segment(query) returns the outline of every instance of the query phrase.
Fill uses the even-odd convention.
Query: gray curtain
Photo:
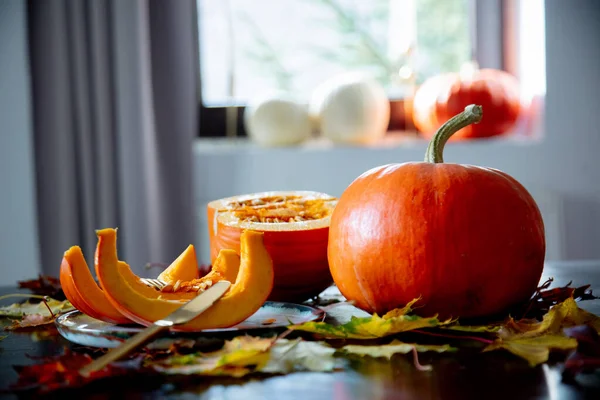
[[[91,263],[96,242],[95,229],[106,227],[119,227],[119,257],[130,263],[136,272],[142,273],[147,262],[167,262],[174,259],[188,244],[193,243],[195,234],[192,180],[192,141],[197,132],[199,87],[196,14],[194,0],[163,1],[159,0],[32,0],[28,6],[38,213],[41,258],[44,273],[57,275],[62,254],[70,245],[81,245],[87,258]]]

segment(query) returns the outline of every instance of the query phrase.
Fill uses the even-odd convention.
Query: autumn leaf
[[[224,375],[236,377],[241,377],[251,373],[258,372],[272,374],[280,374],[298,371],[309,371],[326,372],[341,368],[341,360],[336,360],[333,356],[336,350],[324,342],[310,342],[299,339],[294,340],[241,336],[226,342],[222,349],[211,353],[197,353],[185,355],[175,355],[159,361],[146,363],[146,365],[161,373],[170,374],[195,375]]]
[[[80,375],[79,370],[84,366],[92,362],[92,358],[86,354],[76,353],[66,350],[64,354],[51,358],[47,358],[41,363],[25,366],[15,367],[19,375],[18,380],[15,384],[11,385],[11,389],[16,391],[21,390],[35,390],[39,393],[46,393],[53,390],[69,387],[79,387],[98,379],[122,374],[126,371],[122,368],[111,365],[99,371],[93,372],[87,377]]]
[[[577,340],[578,344],[576,351],[571,353],[565,361],[562,376],[566,380],[572,380],[579,373],[591,372],[600,369],[600,337],[594,328],[587,325],[583,325],[564,329],[566,335]]]
[[[521,318],[532,317],[537,317],[547,313],[550,308],[555,305],[563,302],[569,298],[581,301],[599,299],[592,292],[589,284],[578,287],[571,287],[571,281],[562,287],[554,288],[549,288],[554,279],[550,277],[538,288],[528,303],[523,306],[521,310],[516,312]]]
[[[68,300],[62,301],[49,298],[46,301],[47,307],[43,301],[33,303],[33,302],[28,301],[21,303],[15,303],[8,306],[0,307],[0,317],[8,317],[17,318],[32,314],[38,314],[44,316],[51,316],[48,306],[54,315],[75,309]]]
[[[384,358],[391,359],[393,355],[399,353],[406,354],[415,350],[418,352],[435,352],[439,353],[448,352],[455,352],[457,349],[446,344],[442,345],[427,345],[412,343],[406,343],[398,340],[394,340],[391,343],[383,345],[372,345],[367,346],[359,345],[349,345],[343,346],[340,350],[341,352],[361,356],[367,356],[375,358]]]
[[[4,329],[8,330],[21,330],[33,328],[50,324],[54,323],[55,317],[53,316],[46,316],[39,314],[29,314],[25,316],[20,320],[14,320],[12,324]]]
[[[452,330],[456,331],[478,333],[495,333],[499,331],[502,326],[501,324],[479,325],[465,325],[454,324],[440,327],[442,329]]]
[[[569,350],[577,348],[577,340],[560,335],[554,334],[549,334],[536,337],[518,337],[508,340],[504,340],[500,339],[488,346],[482,351],[486,352],[500,349],[504,349],[528,361],[531,366],[535,366],[548,361],[550,350]]]
[[[335,349],[323,342],[306,341],[299,338],[294,340],[280,339],[276,341],[270,350],[270,358],[268,362],[265,366],[258,369],[259,372],[277,374],[284,373],[288,373],[301,371],[326,372],[334,371],[343,367],[342,360],[334,358]]]
[[[329,338],[369,339],[378,338],[398,333],[417,329],[435,327],[451,324],[453,320],[439,321],[437,316],[426,318],[408,314],[412,309],[412,305],[419,299],[415,299],[403,308],[390,311],[382,317],[375,314],[369,317],[352,317],[350,321],[341,325],[334,325],[324,322],[309,322],[298,325],[293,325],[288,328],[294,330],[310,332]]]
[[[579,308],[573,298],[569,298],[553,307],[543,318],[541,322],[536,320],[521,320],[517,321],[511,318],[508,321],[498,332],[499,336],[504,339],[509,339],[513,337],[517,337],[521,338],[538,336],[544,334],[555,334],[562,333],[563,329],[574,326],[587,324],[594,328],[597,332],[600,332],[600,317]]]
[[[46,296],[61,300],[65,300],[65,296],[60,283],[59,279],[55,277],[43,275],[40,274],[37,279],[22,281],[18,281],[19,288],[24,289],[29,289],[32,293],[37,295]]]
[[[167,374],[200,375],[227,375],[237,377],[243,376],[265,365],[270,360],[268,351],[274,342],[274,338],[266,338],[246,336],[241,336],[225,342],[224,348],[214,352],[204,353],[196,353],[184,355],[176,355],[157,361],[146,362],[147,366],[159,372]]]
[[[515,320],[511,317],[498,331],[498,339],[483,350],[490,351],[500,349],[504,349],[527,360],[533,366],[547,361],[551,350],[569,350],[577,348],[577,340],[564,335],[563,330],[570,327],[587,324],[598,332],[600,328],[600,318],[578,307],[576,301],[571,297],[551,308],[541,321],[530,319]]]

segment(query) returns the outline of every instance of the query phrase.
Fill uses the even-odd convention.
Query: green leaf
[[[417,329],[435,327],[450,324],[452,320],[439,321],[437,316],[426,318],[413,315],[407,315],[412,309],[412,305],[419,299],[415,299],[403,308],[392,310],[382,317],[375,314],[369,317],[354,317],[348,322],[342,325],[334,325],[324,322],[309,322],[298,325],[292,325],[288,329],[315,333],[328,338],[372,339],[386,336],[398,333]]]
[[[0,336],[0,341],[1,341],[8,337],[8,335],[3,335],[5,336]]]
[[[371,346],[355,345],[348,345],[341,348],[340,351],[344,353],[352,354],[362,356],[367,356],[375,358],[384,358],[391,359],[392,356],[397,353],[406,354],[410,352],[414,349],[418,352],[426,352],[431,351],[440,353],[445,352],[455,352],[457,349],[446,344],[442,345],[426,345],[402,342],[398,340],[395,340],[390,343],[385,345],[375,345]]]
[[[486,352],[500,349],[504,349],[528,361],[532,367],[547,361],[549,356],[550,350],[569,350],[577,348],[577,340],[572,338],[567,337],[560,335],[545,335],[536,337],[525,337],[508,340],[499,339],[487,347],[482,351]]]

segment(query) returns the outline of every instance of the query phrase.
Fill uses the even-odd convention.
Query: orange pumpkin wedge
[[[273,264],[263,242],[263,234],[259,232],[247,231],[242,234],[239,271],[235,282],[224,296],[205,312],[188,323],[174,327],[173,330],[182,331],[197,331],[207,329],[230,327],[246,319],[260,308],[270,294],[273,284]],[[97,230],[98,242],[95,259],[97,276],[109,300],[119,311],[134,321],[147,326],[158,320],[167,316],[181,306],[181,301],[150,297],[146,295],[148,287],[136,279],[131,279],[132,272],[128,265],[118,260],[116,243],[118,234],[115,229]],[[233,258],[229,257],[222,261],[226,263]]]
[[[158,279],[170,284],[175,284],[178,280],[185,281],[190,281],[198,278],[199,277],[197,260],[195,250],[193,245],[189,245],[180,256],[169,265],[158,277]]]
[[[136,288],[136,290],[145,296],[152,299],[157,299],[179,301],[187,301],[197,296],[198,289],[189,292],[188,287],[194,287],[198,286],[204,289],[210,286],[211,284],[221,280],[227,280],[233,283],[236,281],[240,265],[240,256],[232,250],[225,248],[217,259],[210,272],[202,278],[194,279],[191,281],[181,282],[176,291],[171,283],[161,291],[143,284],[139,276],[135,275],[127,263],[119,260],[119,270],[122,274],[122,278],[131,286]]]
[[[274,191],[235,196],[212,201],[207,206],[211,261],[214,262],[222,249],[232,249],[239,252],[241,247],[241,234],[246,229],[264,233],[264,244],[273,261],[275,276],[274,286],[269,299],[275,301],[301,302],[315,296],[332,284],[327,255],[327,249],[330,218],[337,200],[328,194],[309,191]]]
[[[126,324],[132,322],[118,311],[109,301],[92,276],[87,263],[79,246],[74,246],[65,252],[61,263],[60,276],[61,285],[68,300],[79,310],[92,317],[106,322],[118,324]]]

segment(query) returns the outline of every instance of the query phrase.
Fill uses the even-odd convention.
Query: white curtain
[[[49,0],[30,2],[28,12],[32,83],[38,214],[42,268],[45,273],[57,275],[62,254],[70,245],[81,245],[87,258],[91,263],[96,242],[95,229],[106,227],[119,227],[119,255],[139,274],[147,262],[167,262],[174,259],[187,245],[195,241],[191,145],[198,126],[198,76],[197,26],[194,0],[163,1],[155,0]]]

